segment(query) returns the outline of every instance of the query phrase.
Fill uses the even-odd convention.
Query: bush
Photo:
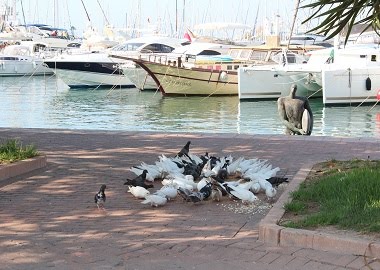
[[[37,156],[39,154],[34,145],[28,145],[24,147],[20,141],[16,139],[10,139],[5,142],[6,143],[0,144],[0,163],[10,163],[26,159]]]

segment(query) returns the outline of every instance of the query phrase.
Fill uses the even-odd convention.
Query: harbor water
[[[238,97],[163,97],[160,92],[148,91],[140,91],[134,88],[70,89],[61,81],[54,76],[38,76],[34,77],[4,77],[0,79],[0,127],[26,128],[73,129],[170,132],[192,132],[254,134],[284,134],[284,127],[279,118],[276,101],[249,101],[239,102]],[[324,107],[321,99],[311,99],[310,101],[314,117],[314,127],[312,136],[371,137],[380,137],[380,105],[373,104],[332,107]]]

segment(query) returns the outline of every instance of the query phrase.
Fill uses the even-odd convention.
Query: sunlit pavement
[[[380,159],[380,139],[370,138],[347,139],[332,137],[311,137],[272,135],[192,134],[78,131],[31,129],[4,129],[0,130],[0,139],[19,137],[24,145],[32,143],[48,157],[48,167],[7,181],[7,185],[0,183],[1,200],[0,221],[0,269],[217,269],[367,269],[380,269],[380,263],[360,256],[347,255],[301,248],[285,248],[265,245],[258,240],[258,224],[267,212],[268,207],[261,211],[245,211],[241,205],[226,198],[220,202],[207,201],[196,205],[187,203],[178,198],[161,207],[153,208],[132,197],[123,184],[126,178],[135,176],[127,169],[142,162],[151,164],[158,160],[158,156],[162,154],[169,156],[176,154],[187,141],[191,140],[190,152],[201,155],[208,151],[211,155],[267,159],[273,165],[281,168],[278,175],[292,178],[302,166],[332,159],[345,160],[356,158],[363,159]],[[104,182],[107,186],[105,211],[98,210],[94,202],[94,196]],[[161,184],[155,181],[156,190]]]

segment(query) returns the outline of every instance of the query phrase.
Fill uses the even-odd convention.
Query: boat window
[[[290,63],[296,63],[296,58],[295,54],[287,54],[287,62]]]
[[[16,57],[0,57],[0,60],[18,60],[18,58]]]
[[[267,53],[268,52],[257,51],[253,51],[253,52],[250,57],[250,60],[255,60],[264,61],[266,59]]]
[[[376,55],[371,55],[371,60],[372,62],[376,62],[377,60],[377,59]]]
[[[146,46],[141,50],[141,52],[156,53],[169,53],[173,51],[174,49],[175,48],[166,45],[157,43],[153,43]]]
[[[221,53],[217,51],[211,50],[203,50],[203,51],[197,54],[198,55],[220,55]]]
[[[249,59],[250,51],[248,50],[242,50],[240,54],[240,58],[243,59]]]
[[[231,65],[227,65],[227,70],[232,70],[232,66]]]
[[[239,65],[234,65],[234,70],[237,70],[239,67]]]
[[[239,51],[237,50],[231,50],[229,54],[230,54],[232,58],[237,58],[237,57],[239,53]]]
[[[114,47],[113,48],[112,50],[115,51],[135,51],[145,43],[123,43],[125,44],[121,44]]]

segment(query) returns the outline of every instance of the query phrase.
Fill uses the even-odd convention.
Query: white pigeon
[[[239,157],[239,158],[230,163],[227,167],[227,171],[229,175],[235,174],[236,173],[238,168],[239,168],[240,162],[244,160],[244,157]]]
[[[149,205],[157,207],[160,206],[165,205],[167,201],[166,197],[163,197],[159,195],[151,194],[153,195],[148,195],[146,196],[144,201],[140,202],[143,204],[151,204]]]
[[[161,189],[156,191],[154,194],[157,195],[164,197],[169,200],[176,198],[177,194],[177,188],[176,188],[172,185],[169,185],[161,187]]]
[[[267,188],[271,188],[272,186],[272,184],[266,180],[264,179],[259,179],[258,183],[259,183],[262,190],[266,190]]]
[[[255,194],[259,193],[261,189],[261,187],[259,183],[258,182],[254,182],[250,188],[250,191],[254,193]]]
[[[146,196],[150,194],[150,192],[146,189],[144,187],[138,186],[129,186],[129,188],[128,192],[129,192],[135,197],[141,199],[145,198]]]
[[[276,195],[277,194],[277,190],[273,187],[267,187],[267,190],[266,188],[265,193],[267,197],[268,201],[272,201]]]
[[[250,191],[242,188],[240,188],[237,186],[233,186],[229,185],[229,190],[228,192],[235,197],[243,201],[241,202],[244,203],[252,203],[259,199]]]

